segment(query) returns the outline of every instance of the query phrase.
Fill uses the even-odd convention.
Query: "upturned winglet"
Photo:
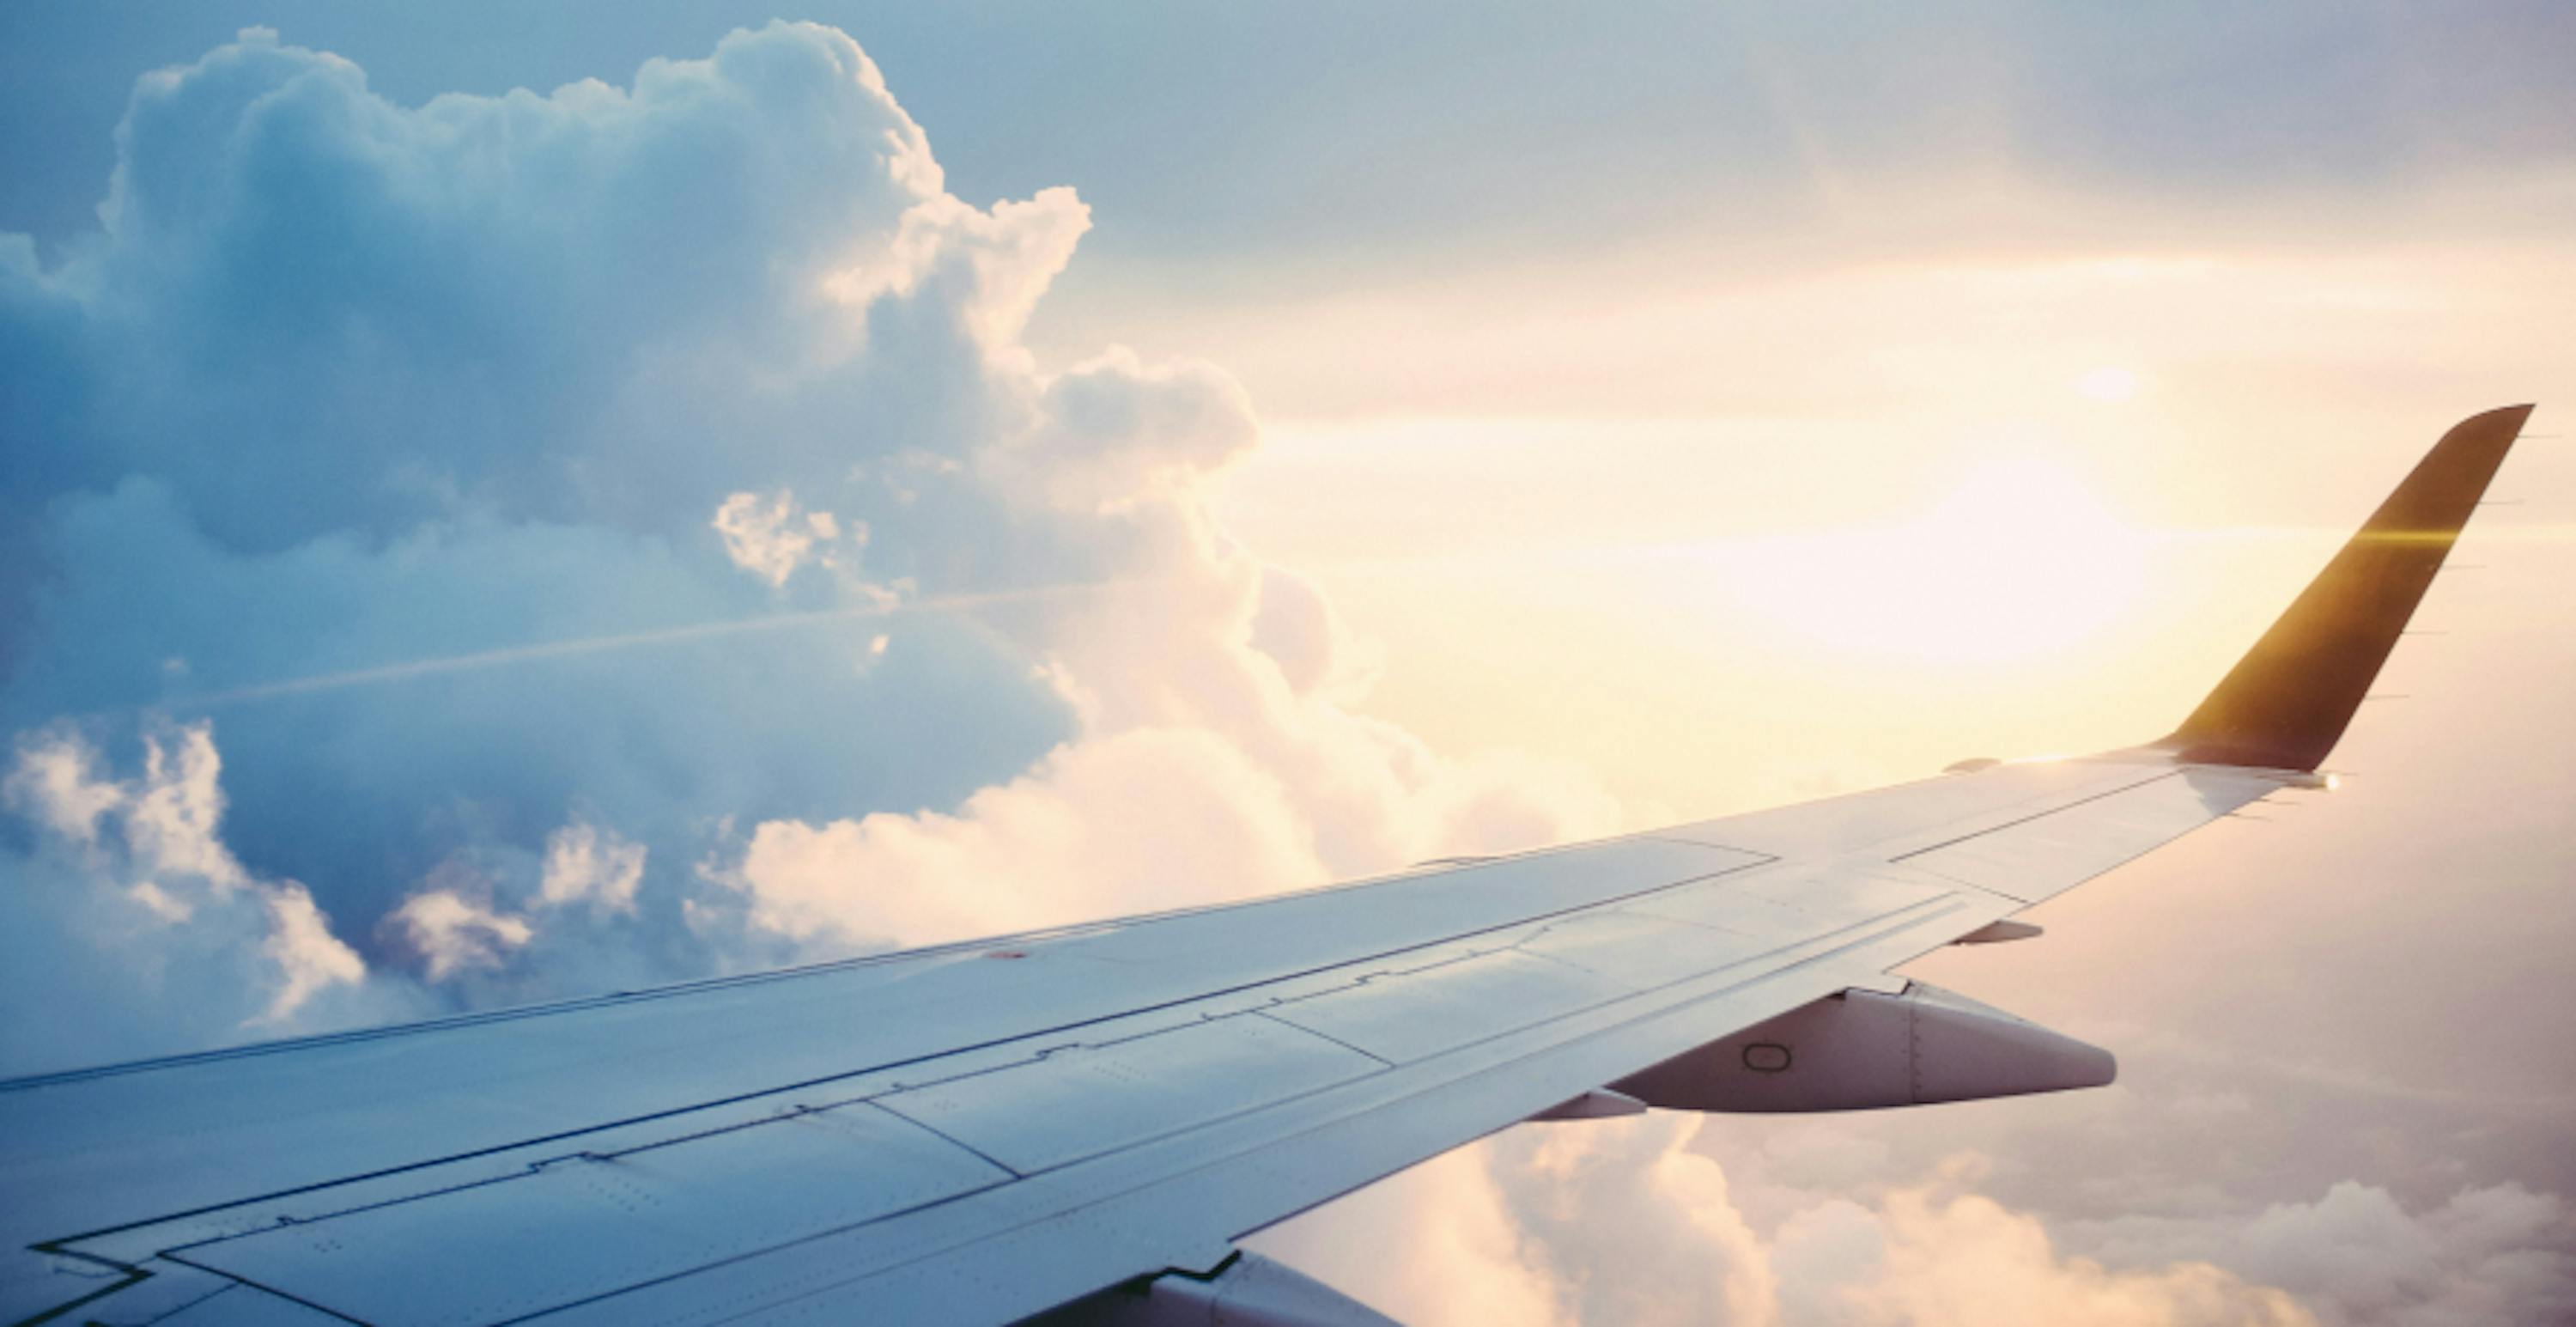
[[[2355,535],[2174,733],[2159,744],[2189,762],[2314,771],[2337,743],[2534,407],[2519,404],[2474,415],[2450,429]]]

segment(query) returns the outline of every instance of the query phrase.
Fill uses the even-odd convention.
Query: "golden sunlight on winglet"
[[[2534,407],[2526,404],[2485,411],[2453,426],[2191,715],[2162,744],[2188,761],[2314,771],[2338,742],[2458,537],[2474,513]]]

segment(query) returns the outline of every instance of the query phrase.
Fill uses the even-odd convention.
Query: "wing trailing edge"
[[[2160,743],[2184,762],[2314,771],[2335,746],[2534,408],[2526,403],[2472,415],[2450,429],[2351,539],[2175,732]]]

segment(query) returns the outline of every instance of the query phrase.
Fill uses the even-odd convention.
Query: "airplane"
[[[735,977],[0,1082],[0,1322],[227,1325],[1041,1323],[1049,1327],[1387,1323],[1389,1318],[1235,1241],[1424,1160],[1517,1124],[1649,1111],[1790,1112],[1896,1107],[2107,1085],[2111,1053],[1893,972],[1940,947],[2035,937],[2014,915],[2270,794],[2328,786],[2321,768],[2527,420],[2529,405],[2487,411],[2452,427],[2178,729],[2157,741],[2077,759],[1967,762],[1926,781],[1568,846],[1446,863],[1311,891]]]

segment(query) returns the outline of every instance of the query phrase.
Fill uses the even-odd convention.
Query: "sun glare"
[[[1983,662],[2045,654],[2078,644],[2117,619],[2139,599],[2146,562],[2142,535],[2065,467],[2037,458],[1993,462],[1973,472],[1919,518],[1889,527],[1741,541],[1720,553],[1740,600],[1778,625],[1838,648],[1929,660]]]
[[[2108,403],[2126,402],[2135,396],[2139,387],[2138,375],[2128,369],[2111,366],[2104,366],[2087,371],[2076,380],[2075,387],[2079,394],[2096,401]]]

